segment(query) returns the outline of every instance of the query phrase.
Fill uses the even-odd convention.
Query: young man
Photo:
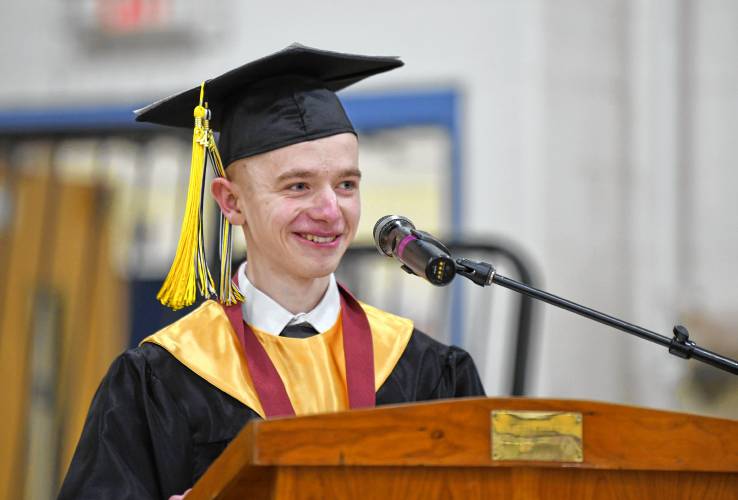
[[[96,395],[61,493],[60,498],[164,498],[188,490],[249,420],[282,415],[298,415],[439,398],[484,395],[472,358],[463,350],[443,345],[414,329],[412,322],[358,302],[336,282],[333,274],[357,230],[360,213],[358,149],[357,136],[334,92],[367,76],[403,65],[395,58],[357,56],[321,51],[295,45],[206,82],[204,91],[196,88],[150,106],[139,115],[139,120],[182,126],[189,124],[198,93],[207,96],[213,128],[220,130],[219,154],[227,170],[210,187],[226,221],[243,229],[249,260],[235,272],[242,303],[234,303],[227,291],[221,303],[210,299],[192,313],[120,356],[112,365]],[[198,192],[197,184],[190,184],[190,194]],[[179,241],[196,241],[197,233]],[[194,111],[205,117],[203,106]]]

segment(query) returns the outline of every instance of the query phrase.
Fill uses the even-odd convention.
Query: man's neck
[[[254,286],[267,295],[291,313],[296,314],[310,311],[315,308],[324,296],[330,282],[330,275],[318,278],[311,278],[303,279],[271,272],[260,272],[257,266],[246,265],[246,274],[249,280]]]

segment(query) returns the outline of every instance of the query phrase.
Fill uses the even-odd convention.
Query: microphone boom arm
[[[614,328],[661,345],[668,348],[670,353],[680,358],[687,359],[693,358],[738,376],[738,361],[732,359],[700,347],[694,342],[689,339],[689,333],[683,325],[676,325],[673,330],[674,335],[671,339],[667,337],[617,318],[538,289],[498,274],[493,266],[487,263],[461,258],[456,260],[456,274],[464,276],[479,286],[489,286],[493,283],[569,311]]]

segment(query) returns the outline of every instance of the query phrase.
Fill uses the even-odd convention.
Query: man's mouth
[[[327,236],[320,236],[312,234],[306,233],[298,233],[301,237],[315,243],[322,244],[331,243],[337,239],[337,235]]]

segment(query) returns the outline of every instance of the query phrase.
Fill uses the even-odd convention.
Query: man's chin
[[[316,279],[316,280],[328,277],[335,272],[338,266],[334,266],[330,267],[320,268],[315,268],[311,269],[303,275],[311,279]]]
[[[307,262],[300,266],[300,270],[299,275],[306,279],[317,279],[326,278],[336,271],[341,260],[336,261],[326,262]]]

